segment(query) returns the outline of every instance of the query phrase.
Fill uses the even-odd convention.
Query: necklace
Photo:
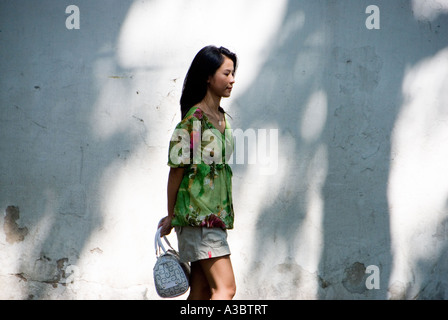
[[[205,104],[207,108],[208,113],[204,111],[206,115],[210,118],[211,118],[216,121],[217,120],[219,126],[222,126],[224,119],[219,117],[220,116],[215,116],[215,115],[211,113],[209,108],[208,105]]]
[[[218,120],[218,125],[221,126],[222,126],[224,119],[221,119],[215,116],[213,116],[213,118],[215,121]],[[209,116],[210,118],[210,114],[208,114]]]

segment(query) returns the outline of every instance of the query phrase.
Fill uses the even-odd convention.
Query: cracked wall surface
[[[256,164],[232,164],[235,215],[235,229],[228,231],[239,299],[448,299],[448,240],[448,146],[448,72],[448,5],[439,0],[322,1],[304,0],[229,0],[225,2],[204,0],[125,0],[78,0],[80,28],[67,29],[66,3],[59,1],[0,1],[0,241],[0,299],[159,299],[153,285],[152,271],[155,261],[153,238],[158,221],[166,214],[166,197],[168,141],[180,117],[179,100],[187,67],[198,50],[208,44],[223,45],[236,52],[240,58],[232,97],[222,101],[234,128],[257,133],[254,137],[260,141],[259,129],[275,129],[278,136],[278,166],[270,175],[258,157]],[[379,11],[378,29],[366,28],[366,8],[374,3]],[[222,9],[222,5],[233,8],[231,18]],[[170,237],[172,245],[177,245],[174,233]]]

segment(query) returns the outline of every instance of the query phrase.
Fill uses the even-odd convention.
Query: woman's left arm
[[[174,217],[174,209],[176,201],[177,195],[184,173],[185,168],[170,168],[168,180],[167,191],[167,202],[168,216],[162,219],[158,227],[162,227],[161,236],[168,235],[171,231],[172,227],[171,222]]]

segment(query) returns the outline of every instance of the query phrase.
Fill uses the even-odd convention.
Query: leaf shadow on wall
[[[255,128],[276,123],[279,130],[279,170],[276,176],[266,178],[251,176],[254,181],[247,180],[248,172],[236,167],[236,176],[242,175],[241,183],[247,184],[253,197],[258,198],[260,210],[255,218],[236,217],[236,221],[250,221],[255,225],[252,245],[244,250],[253,254],[243,277],[247,288],[240,295],[245,298],[253,296],[264,299],[389,299],[388,288],[393,258],[391,243],[388,189],[391,155],[391,137],[402,100],[400,94],[406,66],[434,53],[443,48],[439,36],[429,24],[414,20],[409,2],[388,2],[381,5],[381,30],[366,30],[363,4],[327,2],[323,5],[313,1],[300,2],[290,1],[279,34],[267,52],[267,58],[253,84],[235,103],[238,113],[238,124],[243,128]],[[366,281],[368,276],[365,272],[369,265],[377,266],[380,271],[380,289],[367,290]],[[403,14],[401,23],[391,20],[390,12],[399,12]],[[311,117],[306,116],[310,106],[319,111]],[[307,120],[325,117],[311,126]]]

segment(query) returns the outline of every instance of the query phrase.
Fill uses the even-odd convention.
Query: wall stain
[[[3,227],[6,237],[6,241],[11,244],[23,241],[28,233],[28,228],[26,227],[20,228],[16,222],[20,216],[20,212],[18,206],[8,206],[6,209],[6,215],[4,219],[4,223]]]
[[[366,268],[364,264],[359,262],[355,262],[350,266],[346,268],[344,274],[346,275],[342,281],[343,286],[351,293],[364,293],[367,289],[365,285],[366,276],[365,272]]]

